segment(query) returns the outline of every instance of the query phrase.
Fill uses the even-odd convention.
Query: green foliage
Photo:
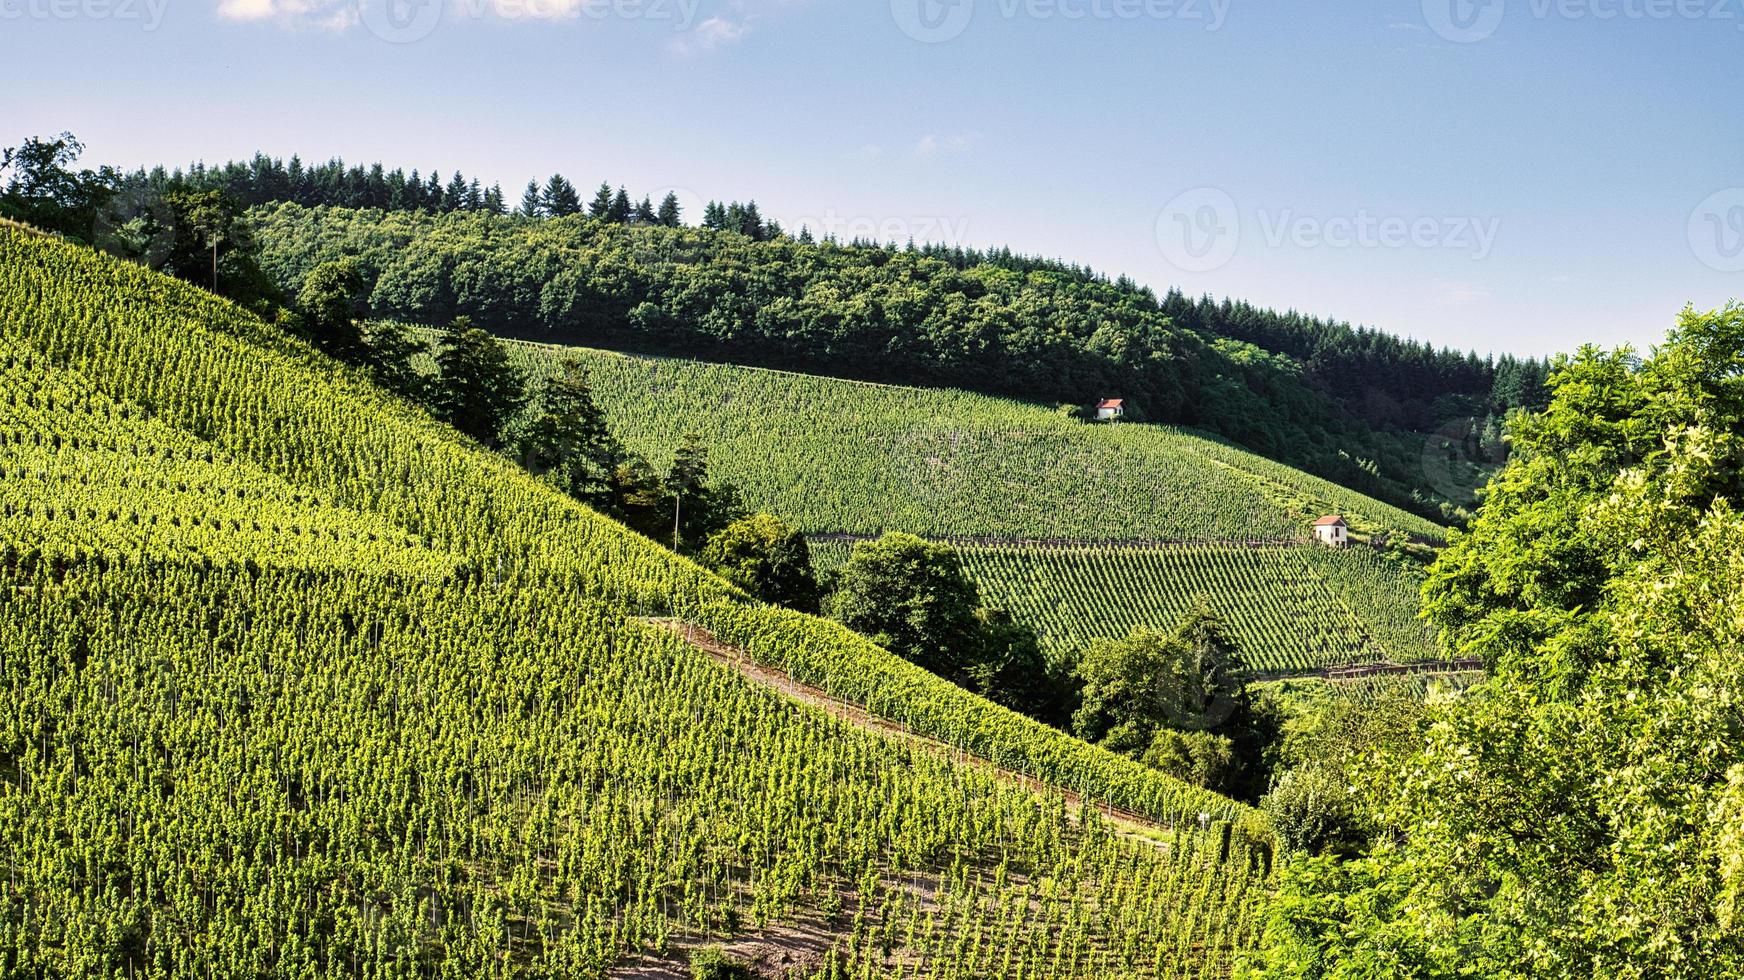
[[[803,612],[817,612],[820,599],[819,586],[811,564],[809,549],[803,535],[771,515],[756,514],[735,521],[711,535],[698,558],[702,564],[757,598]]]
[[[944,682],[828,622],[747,602],[736,589],[590,510],[228,302],[68,245],[0,228],[0,691],[0,950],[9,971],[32,976],[604,976],[642,955],[793,920],[847,892],[872,924],[843,936],[829,958],[841,977],[889,973],[885,930],[930,975],[1221,977],[1254,939],[1256,901],[1267,879],[1264,826],[1250,810],[1073,740]],[[860,729],[774,694],[628,613],[677,615],[704,624],[802,681],[816,682],[947,745],[1175,826],[1142,843],[1109,831],[1097,813],[911,742]]]
[[[609,407],[614,432],[632,449],[652,459],[668,458],[686,432],[702,435],[720,477],[743,489],[751,506],[782,516],[810,534],[837,532],[874,535],[893,528],[937,538],[1224,543],[1297,541],[1313,518],[1341,512],[1362,532],[1441,541],[1445,529],[1368,497],[1198,433],[1152,425],[1090,426],[1062,418],[1042,407],[953,390],[898,387],[701,361],[638,357],[585,349],[510,342],[517,364],[534,380],[558,373],[564,360],[576,356],[586,364],[599,399]]]
[[[1256,548],[1224,545],[1036,545],[951,542],[986,603],[1010,611],[1017,620],[1033,627],[1051,652],[1070,650],[1095,639],[1116,639],[1141,626],[1176,622],[1202,603],[1218,614],[1239,649],[1243,664],[1253,672],[1305,671],[1328,665],[1374,660],[1414,662],[1438,656],[1431,633],[1416,619],[1418,576],[1412,567],[1389,562],[1363,547],[1337,550],[1314,546]],[[838,540],[813,542],[818,567],[831,570],[845,561],[851,545]]]
[[[368,286],[362,268],[355,259],[345,258],[322,264],[309,272],[297,294],[297,307],[308,335],[317,347],[342,360],[357,360],[363,352],[363,333],[359,320],[366,303]]]
[[[1744,488],[1734,434],[1744,428],[1744,306],[1684,313],[1669,341],[1646,359],[1588,349],[1569,359],[1552,379],[1554,398],[1546,412],[1514,422],[1515,456],[1495,482],[1475,523],[1431,573],[1427,606],[1450,643],[1489,659],[1496,677],[1464,699],[1435,706],[1414,752],[1369,782],[1370,816],[1387,831],[1360,857],[1340,865],[1304,864],[1283,879],[1285,895],[1273,917],[1271,961],[1317,964],[1310,976],[1363,978],[1403,964],[1412,975],[1695,977],[1744,973],[1744,932],[1737,917],[1738,803],[1744,770],[1735,705],[1744,692],[1736,598],[1744,588],[1744,523],[1734,506]]]
[[[472,326],[467,317],[459,317],[443,332],[437,346],[436,359],[439,377],[434,387],[434,403],[438,417],[486,446],[495,446],[507,421],[519,410],[525,398],[522,374],[511,362],[501,342],[487,333]]]
[[[1166,729],[1158,731],[1140,757],[1143,763],[1192,785],[1220,789],[1233,780],[1238,763],[1234,743],[1230,738],[1204,731],[1182,731]]]
[[[445,215],[359,213],[283,204],[260,210],[275,273],[290,282],[343,248],[380,272],[371,307],[376,315],[434,324],[464,313],[491,331],[532,339],[709,356],[889,382],[955,385],[1048,404],[1126,397],[1151,420],[1204,427],[1268,455],[1419,510],[1437,511],[1421,467],[1422,436],[1364,425],[1306,381],[1300,363],[1245,343],[1178,325],[1150,292],[1048,263],[996,263],[865,244],[803,244],[778,232],[751,204],[711,205],[701,228],[625,227],[612,217],[610,193],[595,200],[594,219],[528,221],[467,212]],[[1486,363],[1456,355],[1459,389],[1486,396],[1493,383]],[[1443,386],[1433,365],[1415,380],[1419,388]],[[1351,372],[1366,383],[1375,372]]]
[[[625,451],[609,431],[604,412],[596,402],[585,366],[579,360],[565,360],[560,373],[544,379],[534,403],[534,414],[518,435],[521,462],[530,472],[547,476],[564,492],[598,510],[610,512],[618,506],[613,478],[627,458]]]
[[[706,947],[697,951],[691,956],[690,963],[692,980],[757,980],[757,975],[750,966],[732,957],[719,947]]]
[[[0,217],[23,222],[41,230],[59,234],[76,241],[93,242],[101,225],[100,218],[104,207],[116,192],[121,176],[111,168],[77,171],[71,169],[85,148],[71,133],[64,132],[50,139],[30,137],[20,145],[0,152]]]
[[[1365,822],[1363,814],[1342,771],[1320,763],[1309,763],[1283,772],[1261,802],[1260,809],[1270,821],[1281,851],[1314,854],[1330,851],[1345,853],[1355,850],[1365,843],[1372,830]]]
[[[830,603],[831,615],[847,627],[932,672],[961,684],[969,684],[972,667],[980,662],[983,647],[981,623],[975,612],[981,607],[978,594],[953,550],[911,535],[893,532],[875,541],[860,542],[838,574]]]
[[[1211,733],[1226,726],[1240,711],[1244,697],[1235,650],[1212,613],[1200,609],[1169,631],[1141,627],[1122,639],[1090,642],[1078,659],[1078,669],[1083,682],[1082,703],[1074,717],[1074,727],[1081,738],[1138,758],[1151,749],[1159,733],[1168,729]]]

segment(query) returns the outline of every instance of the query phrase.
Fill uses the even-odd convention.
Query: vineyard
[[[1261,548],[1234,546],[1035,546],[956,543],[957,550],[986,603],[1004,609],[1037,630],[1046,646],[1075,647],[1090,639],[1122,637],[1138,626],[1166,627],[1203,602],[1224,619],[1250,670],[1263,673],[1304,671],[1331,664],[1378,660],[1406,662],[1433,658],[1432,636],[1415,617],[1416,601],[1411,578],[1367,549],[1332,550],[1313,546]],[[840,539],[812,542],[813,558],[820,568],[834,568],[846,561],[852,545]]]
[[[724,583],[567,499],[250,316],[193,288],[72,246],[0,228],[0,691],[0,970],[0,976],[606,976],[640,954],[671,955],[708,941],[774,933],[800,919],[825,923],[831,940],[806,977],[1222,977],[1254,942],[1269,860],[1264,824],[1248,809],[1067,737],[966,693],[826,621],[753,605]],[[783,698],[634,617],[656,614],[701,623],[771,667],[953,748],[955,759],[883,737]],[[1151,818],[1156,840],[1112,833],[1095,806],[1068,807],[1063,791]],[[1059,788],[1040,792],[999,778],[970,756]]]
[[[887,386],[745,367],[516,343],[517,360],[535,378],[551,375],[567,355],[583,359],[620,438],[649,458],[667,458],[685,432],[698,432],[710,446],[721,475],[746,490],[749,501],[813,533],[902,530],[927,536],[1096,541],[1135,539],[1178,542],[1290,541],[1302,539],[1315,516],[1342,512],[1358,532],[1399,534],[1440,543],[1446,530],[1411,514],[1211,438],[1161,425],[1090,425],[1037,406],[952,390]],[[1086,402],[1106,393],[1085,392]]]

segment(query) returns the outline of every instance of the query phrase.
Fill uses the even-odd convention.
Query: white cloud
[[[740,41],[750,32],[746,21],[714,16],[701,21],[695,28],[673,41],[670,46],[675,53],[687,55],[714,50],[722,46]]]
[[[353,0],[219,0],[217,12],[221,19],[247,22],[276,20],[291,26],[312,26],[326,30],[343,31],[359,23],[358,7]]]
[[[931,158],[942,154],[955,154],[969,151],[979,139],[980,133],[970,132],[962,134],[941,138],[934,134],[927,134],[916,143],[912,150],[912,156],[923,159]]]
[[[227,19],[248,21],[264,19],[275,15],[273,0],[220,0],[218,11],[220,16]]]

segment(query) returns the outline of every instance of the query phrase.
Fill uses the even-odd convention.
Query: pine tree
[[[575,214],[580,211],[579,196],[573,185],[559,174],[554,174],[547,183],[541,202],[542,208],[545,214],[552,217],[561,217]]]
[[[660,204],[657,214],[658,223],[667,227],[679,227],[682,219],[681,208],[676,194],[669,192]]]
[[[716,201],[711,201],[706,205],[703,220],[703,227],[715,230],[725,230],[727,226],[727,212],[723,205]]]
[[[469,318],[461,315],[452,322],[441,337],[436,358],[440,374],[435,393],[435,413],[462,432],[489,446],[494,446],[504,425],[525,401],[521,372],[514,366],[504,345],[493,336],[472,326]]]
[[[645,196],[636,207],[634,214],[635,223],[641,225],[650,225],[657,222],[657,216],[650,198]]]
[[[532,218],[541,216],[544,212],[543,207],[543,201],[537,180],[530,180],[524,192],[519,209],[519,213],[526,217]]]
[[[588,212],[591,217],[600,220],[605,220],[609,215],[612,203],[613,193],[608,183],[602,182],[589,205]]]
[[[579,359],[567,358],[558,374],[545,382],[539,397],[539,413],[529,426],[520,444],[523,465],[533,473],[545,475],[571,496],[603,511],[613,505],[613,476],[626,459],[626,453],[607,428],[605,414],[595,400],[586,368]]]
[[[633,207],[625,189],[620,186],[613,197],[607,213],[607,220],[620,224],[627,223],[634,213]]]
[[[482,202],[482,209],[490,214],[501,215],[506,213],[506,205],[503,193],[499,184],[493,184],[489,190],[485,191]]]
[[[468,184],[460,172],[456,171],[443,193],[440,210],[448,212],[464,209],[467,205]]]

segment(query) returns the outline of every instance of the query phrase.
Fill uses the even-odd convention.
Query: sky
[[[70,130],[88,145],[85,164],[216,163],[261,152],[478,175],[516,199],[528,178],[561,172],[586,190],[606,179],[639,195],[676,191],[696,221],[703,200],[753,200],[786,225],[841,235],[993,246],[1065,259],[1148,284],[1340,319],[1462,349],[1542,355],[1591,343],[1651,346],[1686,305],[1713,309],[1744,290],[1744,0],[618,0],[0,0],[0,144]]]

